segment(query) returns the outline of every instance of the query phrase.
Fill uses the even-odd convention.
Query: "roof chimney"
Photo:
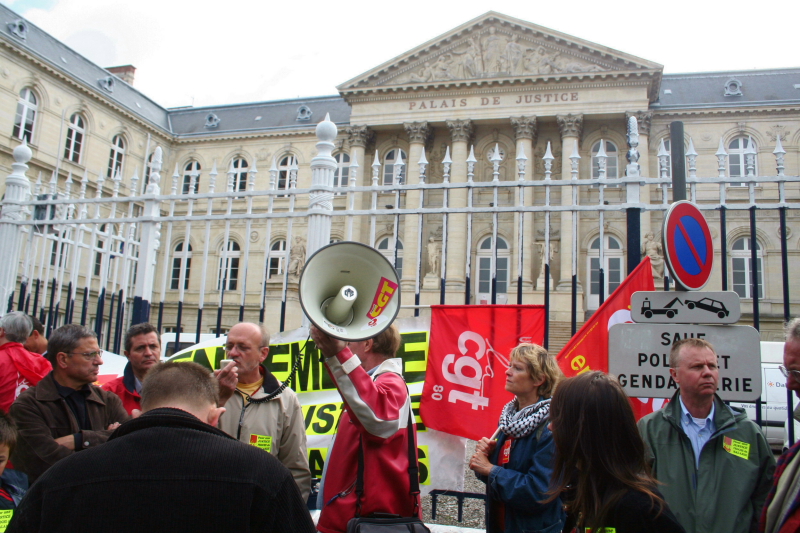
[[[134,77],[136,69],[133,65],[125,65],[121,66],[110,67],[106,68],[107,71],[116,76],[123,81],[133,86],[134,82]]]

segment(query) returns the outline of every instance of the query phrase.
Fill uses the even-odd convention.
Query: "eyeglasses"
[[[796,370],[791,370],[780,364],[779,368],[781,372],[784,376],[788,378],[790,377],[796,381],[796,382],[800,383],[800,371]]]
[[[92,361],[101,356],[103,352],[99,351],[96,351],[92,352],[70,352],[70,355],[80,355],[84,357],[87,361]]]

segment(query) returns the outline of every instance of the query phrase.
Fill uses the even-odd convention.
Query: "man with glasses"
[[[797,457],[800,449],[800,436],[795,435],[796,441],[778,460],[772,488],[768,496],[761,515],[759,532],[782,533],[800,531],[800,461]],[[786,387],[800,397],[800,317],[787,323],[783,357],[784,363],[780,368],[786,379]],[[786,423],[793,423],[792,418],[800,421],[800,405]]]
[[[262,365],[269,353],[269,334],[265,327],[252,323],[238,323],[229,330],[225,346],[226,358],[233,360],[239,381],[229,397],[222,391],[220,405],[227,409],[220,418],[219,428],[235,438],[274,455],[291,472],[304,500],[308,498],[311,487],[311,475],[308,462],[307,443],[303,414],[297,395],[288,387],[283,388],[280,382]],[[224,388],[225,382],[220,380]]]
[[[58,461],[74,453],[104,443],[116,427],[130,418],[118,396],[93,385],[103,362],[96,335],[93,331],[84,326],[69,324],[56,329],[49,339],[48,356],[54,370],[34,386],[22,393],[12,405],[10,412],[19,429],[19,438],[11,458],[16,468],[26,473],[32,483],[50,467]]]

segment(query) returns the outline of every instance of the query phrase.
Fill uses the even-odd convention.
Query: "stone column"
[[[560,216],[560,226],[561,244],[559,248],[560,256],[560,277],[556,290],[560,292],[571,292],[573,252],[573,241],[578,238],[579,231],[573,235],[572,220],[572,212],[562,212]],[[562,171],[561,180],[571,180],[571,163],[569,158],[575,146],[579,146],[582,129],[583,114],[579,114],[557,115],[558,124],[562,138]],[[562,188],[561,195],[561,206],[572,206],[572,188]],[[578,308],[582,308],[579,298]],[[580,249],[576,257],[580,258]],[[582,287],[578,284],[579,293]]]
[[[510,292],[516,293],[518,280],[521,274],[517,271],[519,263],[518,257],[520,252],[518,248],[520,223],[519,218],[523,216],[523,249],[521,278],[523,287],[523,293],[533,289],[532,279],[534,259],[534,247],[530,244],[534,243],[534,220],[533,213],[522,214],[516,213],[514,224],[514,241],[512,245],[512,258],[514,275]],[[524,116],[509,118],[515,133],[517,156],[521,151],[527,158],[524,174],[524,178],[527,182],[533,179],[533,171],[535,162],[533,149],[536,143],[537,133],[537,125],[536,116],[524,117]],[[534,188],[526,188],[524,194],[524,206],[533,206],[534,198]],[[515,167],[515,179],[519,179],[519,169]],[[519,206],[519,195],[517,194],[514,202]],[[515,299],[510,299],[509,303],[516,303]]]
[[[464,304],[466,255],[467,245],[467,214],[451,214],[448,218],[448,231],[446,277],[446,304]],[[473,121],[467,120],[450,120],[445,121],[450,131],[452,144],[451,151],[452,162],[450,179],[452,183],[467,183],[467,160],[469,153],[469,145],[474,132]],[[452,189],[449,195],[449,207],[467,207],[467,193],[465,189]]]
[[[419,251],[418,238],[420,229],[418,217],[414,215],[406,215],[403,225],[403,259],[403,290],[413,294],[417,270],[421,266],[418,262]],[[406,160],[406,183],[411,185],[420,183],[419,162],[424,147],[432,135],[433,130],[429,122],[416,122],[404,123],[404,127],[409,140],[408,162]],[[407,190],[405,197],[404,208],[409,209],[418,209],[420,200],[420,190]],[[425,272],[420,271],[420,285]]]
[[[370,166],[373,161],[366,161],[366,148],[374,143],[375,132],[367,126],[361,125],[353,125],[346,129],[350,151],[351,163],[353,160],[357,161],[359,171],[356,186],[367,185],[371,184],[371,175]],[[367,242],[367,236],[362,235],[363,221],[363,217],[353,217],[352,226],[352,239],[359,242]],[[370,194],[358,193],[359,195],[355,200],[355,209],[360,209],[369,208],[370,204]],[[375,243],[366,243],[371,246]]]
[[[638,122],[639,142],[639,152],[640,156],[639,161],[641,176],[646,177],[658,177],[656,176],[649,176],[649,159],[650,155],[649,150],[649,136],[651,127],[652,113],[645,111],[639,111],[635,112],[626,112],[626,124],[630,116],[635,116]],[[648,210],[641,213],[641,235],[645,236],[652,228],[651,214]],[[650,186],[641,188],[640,193],[640,201],[644,204],[650,204],[651,194]],[[660,239],[660,235],[655,235],[656,240]]]

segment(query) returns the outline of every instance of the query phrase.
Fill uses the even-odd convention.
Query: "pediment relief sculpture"
[[[500,32],[494,27],[490,27],[485,32],[475,33],[445,51],[426,56],[405,72],[395,76],[390,76],[380,81],[379,85],[479,79],[498,77],[537,76],[571,73],[596,72],[616,69],[612,64],[599,64],[573,55],[553,45],[537,41],[515,33]]]

